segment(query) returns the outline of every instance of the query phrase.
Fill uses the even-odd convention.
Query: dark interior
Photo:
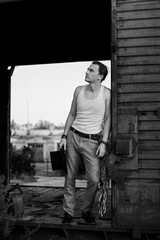
[[[61,0],[57,1],[39,0],[40,1],[32,0],[21,0],[13,1],[0,1],[0,52],[0,65],[23,65],[36,64],[55,63],[80,61],[101,60],[110,60],[111,30],[111,10],[110,1],[102,0],[95,2],[91,0]]]

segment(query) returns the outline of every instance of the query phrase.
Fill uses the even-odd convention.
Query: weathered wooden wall
[[[160,0],[114,0],[112,3],[112,19],[113,23],[112,44],[113,49],[112,60],[112,87],[114,96],[112,101],[113,117],[113,138],[115,142],[118,137],[120,139],[131,136],[135,141],[135,149],[131,158],[123,158],[119,164],[121,169],[126,177],[125,183],[123,189],[117,186],[115,192],[115,210],[116,214],[115,221],[115,225],[121,226],[160,227]],[[124,125],[124,118],[126,122]]]

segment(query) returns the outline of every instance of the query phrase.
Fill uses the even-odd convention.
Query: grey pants
[[[67,139],[67,175],[65,179],[64,194],[64,198],[63,207],[64,211],[68,213],[73,216],[74,214],[75,207],[76,203],[75,190],[75,182],[77,175],[79,163],[79,161],[81,161],[80,155],[82,155],[85,167],[87,184],[87,187],[85,192],[83,208],[82,211],[92,211],[96,194],[99,181],[100,173],[100,160],[101,159],[96,156],[96,151],[98,147],[98,141],[90,139],[80,137],[78,134],[74,133],[71,131],[69,131]]]

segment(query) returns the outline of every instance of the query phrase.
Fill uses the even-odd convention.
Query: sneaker
[[[95,224],[95,218],[92,213],[93,212],[88,211],[86,212],[82,212],[82,219],[84,219],[87,224]]]
[[[69,214],[66,212],[65,211],[64,216],[62,222],[62,224],[71,223],[73,222],[73,217]]]

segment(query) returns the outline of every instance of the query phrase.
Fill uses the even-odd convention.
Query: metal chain
[[[99,213],[102,218],[108,209],[109,212],[111,208],[111,198],[110,183],[110,179],[108,177],[108,173],[107,175],[108,170],[106,166],[106,162],[108,161],[109,156],[108,152],[101,160],[100,170],[100,174],[99,191]]]

